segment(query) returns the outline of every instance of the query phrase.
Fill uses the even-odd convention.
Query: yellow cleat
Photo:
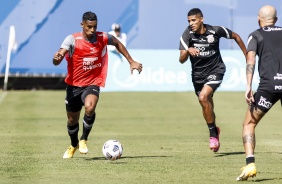
[[[75,152],[78,148],[78,145],[77,147],[73,147],[71,144],[70,146],[65,153],[64,152],[63,158],[72,158]]]
[[[255,177],[257,172],[256,168],[255,163],[251,163],[241,169],[242,171],[241,175],[235,180],[239,181],[245,181],[250,177]]]
[[[87,140],[80,140],[79,143],[79,150],[81,154],[87,154],[88,153],[88,149],[86,144],[87,142]]]

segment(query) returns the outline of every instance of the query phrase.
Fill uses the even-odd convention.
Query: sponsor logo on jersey
[[[258,105],[267,108],[265,109],[270,109],[272,105],[273,104],[268,101],[266,101],[266,98],[262,97],[264,96],[261,96],[259,101],[258,104]]]
[[[93,57],[95,58],[83,58],[83,66],[82,66],[84,71],[91,70],[97,68],[97,67],[101,67],[101,63],[99,63],[95,64],[95,61],[98,60],[98,57]]]
[[[207,38],[208,43],[213,43],[214,41],[214,36],[212,35],[208,35]]]
[[[83,58],[83,61],[86,62],[93,62],[97,60],[98,58],[99,57],[96,57],[92,58]]]
[[[76,40],[84,39],[82,37],[76,37]]]
[[[192,38],[192,41],[205,42],[206,40],[202,38],[198,39],[196,38]]]
[[[268,32],[273,31],[282,31],[282,28],[280,27],[264,27],[263,30]]]
[[[275,85],[275,90],[282,90],[282,85]]]
[[[199,55],[202,56],[210,56],[216,53],[215,52],[214,50],[210,50],[206,51],[206,47],[210,46],[208,45],[210,44],[194,44],[194,48],[198,49],[200,51]]]
[[[277,74],[278,75],[274,76],[274,80],[282,80],[282,74],[277,73]]]
[[[202,56],[210,56],[215,54],[215,51],[213,50],[209,50],[211,51],[200,51],[199,55]]]
[[[210,45],[208,44],[200,44],[196,43],[195,42],[194,47],[208,47]]]
[[[98,34],[98,36],[103,36],[103,34]]]
[[[205,41],[202,37],[199,41],[200,42],[205,42],[206,40]]]
[[[205,47],[194,47],[197,49],[201,52],[205,51]]]
[[[87,65],[83,65],[83,70],[85,71],[94,69],[102,66],[101,63],[97,63],[99,64]]]

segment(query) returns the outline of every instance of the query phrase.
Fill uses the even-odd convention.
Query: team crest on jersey
[[[213,43],[214,41],[214,36],[212,35],[208,35],[207,38],[208,43]]]

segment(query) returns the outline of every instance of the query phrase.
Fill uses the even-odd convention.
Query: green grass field
[[[215,111],[217,115],[217,124],[221,129],[221,147],[218,153],[214,154],[208,147],[208,129],[204,122],[199,104],[193,92],[177,93],[101,93],[95,124],[90,135],[88,146],[90,152],[86,155],[82,155],[77,151],[73,159],[62,159],[63,154],[70,144],[66,128],[66,119],[64,101],[65,91],[11,91],[7,92],[0,92],[0,141],[0,184],[22,183],[51,184],[63,183],[108,184],[113,183],[134,184],[142,183],[146,184],[167,183],[183,184],[187,183],[200,184],[223,184],[238,183],[234,180],[240,173],[240,169],[245,163],[245,157],[241,139],[241,130],[246,108],[244,93],[219,92],[215,93]],[[256,151],[256,162],[258,173],[256,178],[250,179],[247,183],[253,182],[266,183],[282,183],[282,139],[281,108],[278,102],[264,118],[256,129],[257,144]],[[102,154],[102,145],[109,139],[117,139],[123,144],[124,152],[122,158],[116,161],[105,160]]]

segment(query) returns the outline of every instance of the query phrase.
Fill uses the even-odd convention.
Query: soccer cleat
[[[242,171],[242,172],[239,177],[238,176],[236,180],[239,181],[246,181],[249,177],[253,177],[256,176],[256,172],[257,174],[255,163],[251,163],[241,169]]]
[[[87,154],[88,153],[88,149],[86,144],[87,140],[80,140],[79,143],[79,150],[81,154]]]
[[[210,146],[209,144],[210,149],[214,152],[217,152],[218,151],[220,147],[219,136],[220,132],[220,128],[218,127],[217,126],[218,134],[216,137],[210,137]]]
[[[64,152],[63,158],[72,158],[75,152],[78,148],[78,145],[77,147],[73,147],[71,144],[70,146],[65,153]]]

